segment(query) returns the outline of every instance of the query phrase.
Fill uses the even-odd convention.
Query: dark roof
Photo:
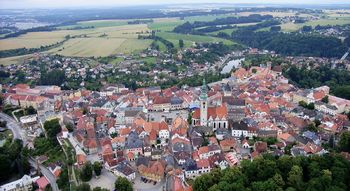
[[[151,159],[148,157],[141,156],[137,158],[136,162],[136,166],[145,165],[143,166],[148,166],[149,162]]]
[[[127,149],[139,148],[143,146],[143,141],[140,139],[139,138],[136,132],[131,132],[127,138],[127,139],[125,147]]]
[[[126,110],[125,113],[125,117],[136,117],[139,113],[141,111],[137,110]]]
[[[226,96],[225,97],[224,96],[222,100],[225,104],[226,102],[228,105],[239,106],[245,106],[245,101],[244,99],[234,98],[232,96],[228,97]]]
[[[183,102],[183,100],[177,97],[173,97],[170,99],[170,103],[173,105],[178,104],[182,104]]]
[[[231,126],[232,129],[235,130],[248,130],[248,125],[244,122],[233,122]]]
[[[136,172],[127,164],[129,163],[123,162],[122,162],[120,163],[116,166],[116,170],[122,173],[126,176],[130,175],[131,174]]]

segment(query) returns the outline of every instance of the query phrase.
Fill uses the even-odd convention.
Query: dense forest
[[[304,67],[299,68],[293,65],[284,71],[284,75],[299,87],[304,88],[313,88],[325,85],[329,86],[331,89],[331,93],[336,96],[341,97],[346,99],[350,99],[350,74],[348,71],[344,70],[333,69],[329,66],[324,65],[311,69],[307,69],[304,65]]]
[[[228,168],[224,170],[215,169],[208,174],[205,174],[195,179],[193,186],[193,191],[284,191],[342,191],[349,190],[350,186],[350,162],[341,156],[336,154],[330,154],[321,156],[299,157],[283,156],[278,158],[270,155],[266,155],[255,159],[253,161],[247,160],[242,161],[240,167]]]
[[[298,56],[305,56],[328,57],[335,57],[339,58],[347,51],[347,47],[338,38],[312,34],[286,33],[275,32],[273,31],[255,32],[251,30],[239,30],[232,33],[232,38],[236,41],[248,46],[257,48],[270,50],[283,55]]]
[[[1,147],[0,148],[0,185],[7,181],[8,181],[12,178],[21,178],[24,174],[28,174],[30,170],[30,166],[28,160],[28,150],[24,149],[23,146],[22,141],[17,139],[12,142],[11,140],[6,140],[6,143]]]

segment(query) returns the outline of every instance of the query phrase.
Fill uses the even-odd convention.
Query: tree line
[[[266,15],[252,14],[253,15],[238,17],[234,17],[218,18],[213,21],[206,22],[204,21],[196,21],[193,23],[187,22],[174,28],[173,32],[180,33],[189,34],[189,33],[193,34],[197,34],[199,32],[211,32],[215,31],[216,28],[220,30],[225,28],[221,28],[217,25],[231,25],[235,24],[248,23],[259,22],[274,18],[270,15]],[[204,28],[197,30],[195,29],[200,27],[204,27]]]

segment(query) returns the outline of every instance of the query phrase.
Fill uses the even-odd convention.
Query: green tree
[[[297,189],[298,190],[303,190],[303,172],[301,167],[299,166],[294,165],[291,170],[288,174],[288,179],[287,177],[288,183],[288,185]]]
[[[94,171],[96,175],[96,176],[100,176],[101,174],[102,166],[100,162],[96,161],[95,161],[93,165]]]
[[[92,164],[89,162],[87,162],[82,168],[80,172],[80,176],[81,180],[85,182],[90,181],[92,177],[93,169]]]
[[[80,184],[80,185],[76,187],[76,191],[91,191],[90,185],[86,183],[84,183]]]
[[[36,109],[32,106],[28,106],[30,107],[26,108],[26,114],[29,115],[37,114],[37,113]]]
[[[69,132],[73,132],[74,130],[73,124],[69,123],[65,125],[67,126],[66,127]]]
[[[119,191],[132,191],[133,189],[132,185],[129,181],[129,180],[124,177],[121,177],[119,176],[116,181],[115,184],[115,189]]]
[[[193,189],[196,191],[207,191],[209,187],[210,188],[213,184],[213,179],[209,174],[205,174],[201,176],[196,178],[193,184]]]
[[[325,103],[328,103],[329,102],[329,98],[327,94],[325,97],[323,97],[321,101]]]
[[[182,49],[184,46],[184,42],[181,38],[179,41],[179,47]]]
[[[59,119],[52,119],[54,120],[46,121],[45,120],[44,126],[44,130],[45,128],[48,138],[50,138],[52,140],[56,140],[56,138],[57,134],[61,132],[61,127],[59,123]]]
[[[315,104],[313,103],[309,103],[307,106],[308,109],[313,110],[315,109]]]
[[[349,131],[345,131],[341,134],[340,139],[338,145],[339,150],[341,151],[350,152],[350,133]]]
[[[98,187],[96,187],[92,190],[95,191],[109,191],[109,189]]]
[[[0,109],[1,107],[2,106],[4,101],[3,102],[4,99],[1,93],[0,96]]]
[[[192,122],[192,113],[190,112],[189,111],[187,120],[188,124],[190,124],[191,126]]]

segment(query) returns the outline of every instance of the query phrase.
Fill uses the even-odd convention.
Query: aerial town
[[[92,183],[98,185],[99,181],[113,182],[116,176],[123,176],[133,183],[134,188],[157,187],[166,190],[192,190],[189,181],[216,168],[223,169],[239,165],[242,160],[251,160],[265,153],[269,153],[275,156],[289,155],[296,156],[323,155],[329,151],[323,146],[329,143],[335,134],[350,127],[349,119],[342,113],[350,111],[350,101],[329,94],[329,87],[324,86],[313,89],[299,89],[288,83],[288,79],[282,76],[281,68],[267,65],[260,67],[252,67],[248,70],[241,68],[232,72],[230,77],[208,85],[204,79],[201,87],[172,87],[165,89],[158,87],[139,88],[134,91],[119,85],[105,85],[100,91],[78,90],[62,90],[57,86],[37,86],[33,88],[24,84],[18,84],[14,86],[2,86],[4,104],[17,106],[18,110],[12,111],[19,125],[14,125],[27,148],[34,149],[37,144],[33,141],[44,133],[43,124],[50,120],[58,120],[61,128],[57,138],[61,146],[69,145],[74,155],[72,169],[81,169],[87,163],[99,162],[103,168],[101,176]],[[57,178],[62,171],[61,161],[47,162],[51,157],[44,153],[32,160],[46,168]],[[36,109],[36,114],[19,116],[14,114],[23,108],[30,108]],[[33,181],[42,184],[56,184],[43,177]],[[30,181],[23,177],[23,184]],[[344,153],[348,158],[350,153]],[[77,181],[74,177],[71,181]]]
[[[80,0],[0,0],[0,191],[346,191],[350,189],[350,3],[343,0],[296,0],[292,2],[281,0],[200,0],[150,0],[146,1]]]

